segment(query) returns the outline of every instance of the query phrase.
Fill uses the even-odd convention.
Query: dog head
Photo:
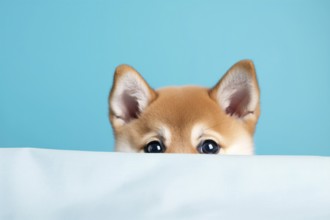
[[[254,151],[253,144],[253,135],[260,112],[259,97],[259,88],[253,61],[243,60],[232,66],[215,86],[211,88],[204,88],[195,86],[175,87],[170,87],[157,90],[152,89],[138,72],[128,65],[121,65],[116,68],[112,87],[109,97],[109,115],[116,141],[116,151],[130,152],[167,153],[199,153],[251,155]]]

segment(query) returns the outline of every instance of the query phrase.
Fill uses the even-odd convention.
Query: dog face
[[[259,89],[254,66],[251,60],[243,60],[232,66],[218,83],[212,88],[205,88],[193,86],[177,87],[170,87],[157,90],[152,89],[135,69],[126,65],[118,66],[115,71],[113,85],[109,97],[109,114],[116,141],[116,151],[129,152],[166,153],[197,153],[220,154],[234,154],[249,155],[253,154],[253,135],[260,112],[259,97]]]

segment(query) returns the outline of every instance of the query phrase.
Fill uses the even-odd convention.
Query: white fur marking
[[[194,126],[191,131],[191,140],[190,138],[192,145],[192,146],[196,147],[199,143],[200,142],[200,138],[203,134],[203,129],[204,131],[205,126],[201,124],[198,124]]]
[[[234,143],[228,146],[220,152],[220,154],[233,155],[252,155],[254,154],[253,143],[253,138],[248,134],[241,134],[235,139]]]
[[[226,146],[226,148],[220,148],[220,150],[219,154],[222,155],[252,155],[254,154],[253,143],[253,139],[248,133],[244,132],[244,133],[240,132],[239,136],[238,134],[233,144],[229,145],[227,142],[224,137],[217,132],[213,130],[207,128],[205,125],[201,124],[197,124],[192,128],[191,137],[191,142],[194,147],[197,147],[198,145],[202,140],[209,139],[213,140],[221,146],[222,145]]]
[[[119,152],[135,153],[138,152],[138,149],[133,148],[129,142],[129,141],[123,138],[123,139],[116,140],[116,151]]]
[[[193,147],[194,145],[195,149],[200,143],[203,140],[209,139],[214,141],[220,145],[224,143],[224,139],[219,133],[207,128],[208,127],[202,124],[197,124],[192,128],[191,137],[191,142]]]
[[[172,137],[171,132],[169,128],[163,125],[161,125],[157,130],[156,128],[156,132],[151,132],[145,135],[142,140],[144,141],[142,142],[146,144],[152,141],[160,141],[159,138],[160,137],[165,140],[165,146],[170,146],[171,140]]]
[[[160,131],[159,129],[159,134],[164,138],[165,142],[165,144],[164,142],[165,146],[169,146],[171,142],[171,132],[169,128],[165,126],[161,126]]]

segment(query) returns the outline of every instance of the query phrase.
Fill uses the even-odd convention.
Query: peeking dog
[[[115,69],[113,84],[109,97],[109,114],[116,141],[116,151],[127,152],[166,153],[189,153],[250,155],[254,154],[253,141],[253,136],[260,113],[259,94],[259,88],[253,62],[249,60],[242,60],[231,67],[218,83],[213,88],[204,88],[195,86],[169,87],[156,90],[152,89],[137,71],[128,65],[120,65]]]

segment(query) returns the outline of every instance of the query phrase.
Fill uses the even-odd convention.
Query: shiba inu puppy
[[[113,84],[109,97],[109,115],[116,141],[116,151],[127,152],[166,153],[188,153],[223,154],[250,155],[254,153],[253,142],[253,136],[260,113],[259,94],[259,88],[253,62],[249,60],[242,60],[231,67],[217,84],[211,88],[204,88],[195,86],[173,87],[164,88],[157,90],[152,89],[137,71],[128,65],[120,65],[115,69]]]

